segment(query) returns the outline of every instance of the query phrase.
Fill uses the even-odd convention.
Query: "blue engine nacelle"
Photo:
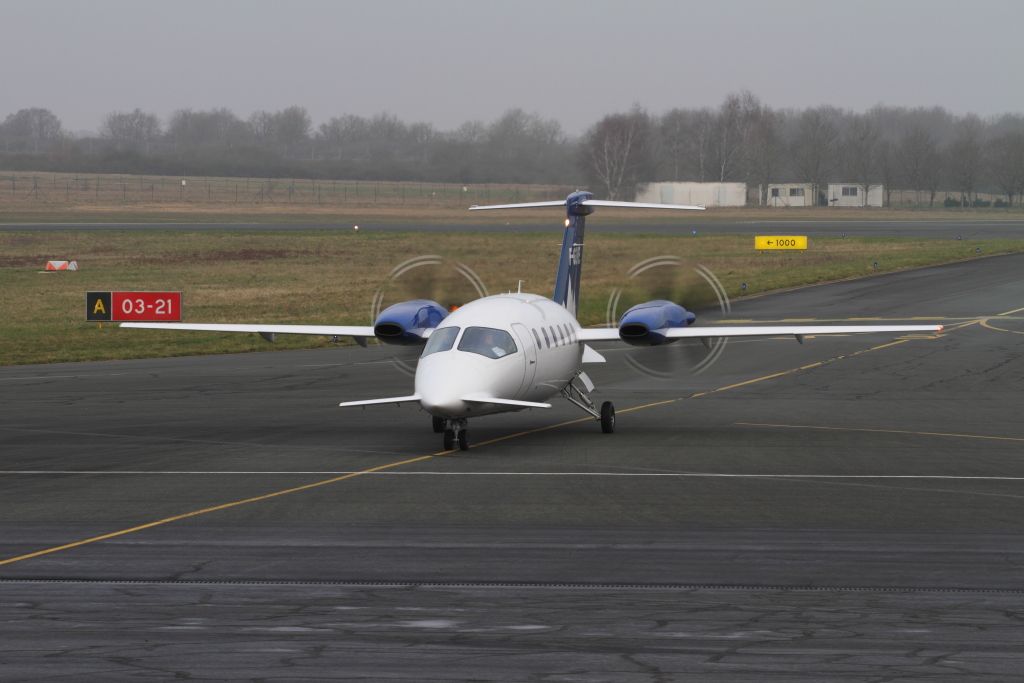
[[[666,300],[656,300],[636,305],[629,309],[622,317],[619,324],[619,335],[623,342],[636,346],[654,346],[675,341],[666,338],[665,333],[667,329],[685,327],[693,322],[696,317],[694,313],[686,311],[683,307]]]
[[[427,329],[436,328],[449,313],[446,309],[434,301],[420,299],[403,302],[392,305],[379,314],[374,324],[374,331],[376,338],[385,343],[395,345],[421,345],[426,342],[422,335]]]

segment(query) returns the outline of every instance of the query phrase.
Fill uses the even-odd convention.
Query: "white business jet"
[[[657,300],[636,305],[624,313],[617,327],[582,328],[576,319],[579,298],[585,219],[597,207],[700,210],[704,207],[595,200],[590,192],[575,191],[563,201],[473,207],[469,210],[565,207],[567,217],[553,298],[519,292],[488,296],[471,302],[450,313],[434,300],[415,300],[394,304],[380,313],[372,326],[332,326],[243,324],[123,323],[120,327],[257,333],[272,342],[275,334],[349,336],[365,347],[370,336],[386,344],[422,347],[412,395],[341,403],[341,407],[416,403],[433,416],[434,432],[444,433],[444,449],[469,449],[467,418],[530,408],[551,409],[548,399],[558,394],[598,420],[604,433],[615,431],[615,407],[608,401],[598,408],[588,395],[595,388],[580,364],[605,362],[586,342],[620,341],[635,346],[660,346],[685,338],[700,338],[707,346],[711,338],[792,335],[801,343],[805,335],[878,332],[928,332],[942,330],[941,326],[913,325],[691,327],[696,315],[671,301]]]

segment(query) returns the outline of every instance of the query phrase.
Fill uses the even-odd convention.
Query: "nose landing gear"
[[[454,450],[457,446],[460,451],[465,451],[469,450],[469,446],[468,431],[467,427],[468,423],[466,419],[460,419],[444,420],[443,418],[433,417],[434,432],[443,432],[443,446],[444,450],[449,451]]]
[[[587,394],[572,381],[560,390],[563,397],[592,416],[601,423],[602,432],[607,434],[614,433],[615,423],[615,412],[613,404],[609,401],[604,402],[599,412],[594,403]],[[586,379],[581,378],[588,390],[593,390],[593,385]]]

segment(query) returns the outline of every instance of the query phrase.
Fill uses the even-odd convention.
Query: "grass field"
[[[387,292],[388,302],[426,295],[457,304],[475,297],[472,289],[452,266],[464,262],[478,274],[491,293],[517,288],[517,280],[525,280],[524,290],[551,296],[560,236],[555,229],[549,233],[451,234],[315,232],[276,233],[212,232],[114,232],[0,233],[0,365],[248,352],[292,348],[321,348],[333,343],[324,338],[280,335],[273,347],[255,335],[127,330],[84,322],[85,291],[182,290],[184,319],[190,322],[260,322],[326,324],[369,324],[371,302],[378,288]],[[580,319],[584,325],[604,323],[608,294],[624,281],[629,267],[647,257],[670,254],[708,267],[719,277],[732,299],[777,289],[965,259],[999,253],[1024,251],[1024,240],[949,241],[854,237],[812,238],[808,252],[756,253],[750,236],[686,236],[593,234],[587,238]],[[401,261],[424,254],[441,255],[446,261],[388,285],[387,273]],[[39,273],[47,259],[75,259],[82,269],[77,272]]]
[[[0,172],[0,223],[252,222],[265,223],[362,223],[379,222],[480,223],[480,215],[466,211],[470,205],[562,200],[574,187],[543,185],[464,185],[437,183],[202,177],[136,176],[19,172]],[[605,210],[588,220],[592,222],[662,222],[788,220],[907,220],[1024,219],[1024,208],[1000,209],[932,209],[914,204],[911,193],[894,193],[894,207],[881,209],[816,207],[787,208],[749,207],[714,207],[705,212],[686,212]],[[520,211],[489,215],[494,219],[523,223],[552,221],[549,212]]]

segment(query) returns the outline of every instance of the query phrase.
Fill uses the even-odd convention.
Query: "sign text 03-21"
[[[181,292],[87,292],[87,321],[142,322],[181,322]]]

